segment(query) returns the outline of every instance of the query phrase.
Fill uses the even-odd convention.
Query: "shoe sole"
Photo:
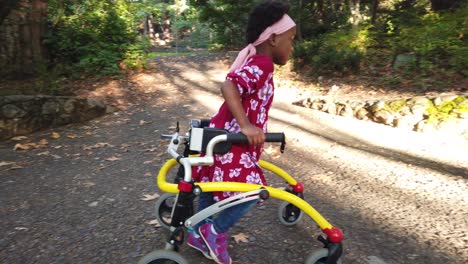
[[[210,255],[212,258],[212,260],[219,264],[223,264],[223,263],[219,261],[219,260],[216,256],[216,254],[212,250],[208,244],[207,240],[204,237],[199,227],[199,234],[201,238],[202,238],[206,245],[210,253]],[[231,258],[229,264],[232,264],[232,260]]]
[[[194,246],[189,243],[187,243],[187,245],[194,249],[195,249],[200,252],[208,259],[213,260],[213,258],[209,255],[204,252],[204,251],[199,248]]]

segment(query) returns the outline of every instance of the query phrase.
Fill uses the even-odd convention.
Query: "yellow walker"
[[[225,209],[238,204],[255,200],[265,200],[271,197],[284,201],[280,206],[278,212],[278,217],[281,223],[288,226],[295,225],[301,218],[304,213],[311,217],[317,224],[326,236],[319,235],[318,240],[323,243],[324,247],[309,254],[304,263],[309,264],[330,264],[341,263],[342,245],[343,234],[339,228],[333,226],[308,203],[303,198],[303,185],[279,167],[266,161],[260,160],[259,165],[265,170],[272,172],[285,180],[289,186],[285,190],[254,184],[231,182],[194,182],[191,175],[193,166],[208,166],[213,164],[215,154],[222,154],[227,152],[232,144],[247,143],[247,138],[242,134],[231,134],[222,129],[208,128],[209,120],[192,120],[189,132],[184,136],[179,134],[179,124],[174,135],[163,135],[162,138],[171,139],[167,151],[174,158],[167,161],[160,170],[157,177],[157,184],[160,190],[166,193],[161,196],[156,203],[156,216],[162,226],[170,230],[170,235],[166,243],[165,249],[154,251],[143,257],[138,263],[143,264],[173,263],[182,264],[190,263],[178,253],[179,247],[184,242],[185,230],[191,228],[207,218]],[[194,208],[194,199],[203,192],[241,192],[239,194],[218,202],[196,214]],[[280,142],[282,153],[285,145],[285,137],[283,133],[266,133],[266,142]],[[180,164],[174,183],[167,182],[166,178],[170,170]],[[177,150],[180,144],[186,145],[182,156]],[[205,152],[204,156],[192,155]]]

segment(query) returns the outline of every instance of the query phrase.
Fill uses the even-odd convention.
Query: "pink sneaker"
[[[221,264],[232,264],[232,259],[231,259],[227,250],[228,246],[228,239],[227,241],[228,236],[227,232],[220,234],[216,234],[212,232],[213,224],[211,223],[206,223],[199,228],[199,232],[201,237],[204,241],[209,251],[211,256],[216,263]]]
[[[206,258],[211,259],[210,252],[202,238],[194,231],[193,232],[189,232],[189,235],[187,241],[187,245],[201,252]]]

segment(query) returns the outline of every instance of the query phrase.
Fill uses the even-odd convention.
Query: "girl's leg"
[[[206,223],[203,221],[192,227],[189,231],[189,235],[187,240],[187,244],[191,247],[201,252],[206,258],[211,259],[210,252],[202,238],[199,236],[198,231],[200,226]],[[201,193],[199,197],[198,203],[198,207],[197,212],[199,212],[204,209],[214,204],[213,197],[212,193]]]
[[[249,201],[251,202],[246,202],[226,209],[220,212],[219,216],[215,219],[213,223],[215,230],[219,233],[223,233],[228,232],[230,228],[244,216],[258,201]]]
[[[214,223],[209,222],[202,225],[199,229],[200,235],[209,251],[209,255],[218,263],[227,264],[231,264],[232,260],[228,252],[228,235],[227,231],[242,217],[255,205],[257,201],[249,201],[223,210],[213,222]]]

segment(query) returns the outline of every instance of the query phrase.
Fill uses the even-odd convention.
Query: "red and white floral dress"
[[[251,124],[258,126],[265,132],[267,131],[268,112],[272,103],[274,92],[273,74],[274,66],[272,61],[267,55],[254,55],[247,62],[245,66],[228,74],[226,79],[231,81],[238,90],[240,94],[243,108]],[[194,179],[203,182],[239,182],[266,185],[263,171],[258,164],[264,146],[259,146],[255,147],[247,144],[242,144],[238,145],[233,145],[230,151],[223,155],[215,155],[214,165],[199,167],[194,171]],[[221,128],[233,133],[240,133],[240,127],[228,108],[226,102],[224,102],[217,113],[211,118],[210,127]],[[231,192],[213,192],[214,200],[219,201],[236,194]]]

